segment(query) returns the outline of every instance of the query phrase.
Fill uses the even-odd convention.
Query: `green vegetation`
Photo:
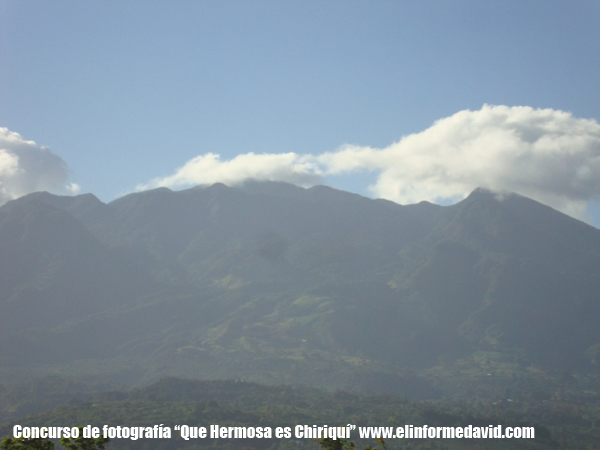
[[[325,450],[355,450],[355,443],[347,439],[339,439],[323,438],[317,440],[320,446]],[[377,438],[377,442],[381,448],[381,450],[386,450],[387,447],[383,438]],[[364,450],[376,450],[373,446],[367,445]]]
[[[23,426],[69,426],[76,424],[98,426],[151,426],[163,424],[174,429],[175,425],[203,426],[207,428],[211,425],[257,427],[293,427],[297,425],[325,425],[354,424],[360,426],[463,426],[534,426],[536,435],[535,440],[469,439],[440,440],[432,439],[394,439],[385,441],[390,450],[407,448],[472,449],[484,448],[489,449],[568,449],[600,446],[600,432],[595,425],[598,415],[597,400],[587,402],[570,398],[511,402],[506,400],[496,405],[483,405],[480,409],[464,404],[454,404],[414,402],[388,395],[370,396],[338,391],[330,392],[316,389],[286,386],[270,386],[238,381],[196,381],[172,378],[163,380],[143,389],[99,393],[91,397],[67,402],[50,410],[14,420],[0,427],[0,435],[11,435],[13,423]],[[315,449],[312,439],[196,439],[184,440],[174,431],[171,439],[114,439],[110,444],[110,449],[192,449],[201,448],[230,449],[243,447],[261,450],[297,448],[302,449]],[[370,444],[369,440],[361,440],[355,430],[350,438],[360,448]]]
[[[481,189],[456,206],[442,207],[426,204],[403,206],[368,199],[323,187],[304,189],[276,183],[254,183],[237,189],[219,185],[175,192],[164,189],[128,195],[107,205],[90,195],[68,198],[38,192],[0,207],[0,381],[11,385],[15,379],[56,374],[94,384],[113,383],[127,388],[170,376],[216,379],[237,378],[270,384],[297,383],[330,389],[369,390],[420,399],[432,399],[455,394],[431,373],[466,374],[461,383],[471,383],[470,369],[487,364],[489,374],[512,366],[521,379],[533,368],[546,372],[563,371],[586,375],[599,373],[600,307],[595,299],[600,287],[600,231],[525,198],[508,195],[501,201]]]
[[[7,450],[54,450],[54,443],[48,440],[40,438],[33,438],[29,439],[23,438],[5,438],[0,444],[0,448]]]
[[[535,442],[486,442],[486,448],[580,448],[598,445],[597,419],[600,415],[600,303],[596,300],[600,287],[600,231],[525,198],[509,194],[500,199],[482,189],[450,208],[424,204],[402,206],[320,187],[305,189],[278,183],[251,183],[237,188],[216,185],[175,192],[164,189],[128,195],[107,205],[90,195],[68,198],[39,192],[0,206],[0,419],[1,423],[133,425],[219,423],[237,425],[287,426],[298,423],[353,423],[379,426],[405,424],[537,424],[539,431]],[[247,447],[282,450],[317,445],[312,442],[268,439],[259,442],[203,441],[203,448]],[[199,442],[170,439],[145,441],[117,440],[111,443],[111,448],[194,448]],[[387,442],[388,448],[476,448],[478,442]],[[244,382],[184,381],[185,377],[203,380],[238,379]]]
[[[88,437],[90,438],[83,437],[83,427],[78,427],[79,431],[79,436],[75,438],[73,437],[64,437],[59,440],[59,444],[66,450],[105,450],[105,445],[110,439],[100,437],[96,438]],[[51,440],[38,437],[34,438],[12,438],[6,437],[0,444],[0,448],[7,450],[53,450],[55,446]]]

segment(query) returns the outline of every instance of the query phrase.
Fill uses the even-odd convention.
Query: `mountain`
[[[453,376],[479,384],[489,372],[505,378],[501,385],[511,384],[507,377],[559,372],[597,373],[600,351],[599,304],[600,231],[523,196],[476,190],[460,203],[444,207],[424,202],[403,206],[384,200],[374,200],[323,186],[306,189],[283,183],[249,182],[237,188],[218,184],[174,192],[164,188],[131,194],[106,204],[89,194],[65,198],[45,193],[32,194],[0,206],[0,353],[1,375],[56,373],[141,384],[172,375],[206,379],[237,378],[273,383],[289,382],[389,392],[416,398],[432,398],[449,389],[444,377]]]
[[[82,337],[58,344],[61,339],[59,331],[63,324],[118,307],[151,291],[155,282],[145,272],[142,261],[135,258],[131,252],[111,249],[101,243],[87,230],[85,226],[71,215],[46,203],[29,200],[7,204],[0,209],[0,326],[2,339],[0,343],[0,360],[3,365],[15,365],[19,366],[68,360],[88,354],[89,348],[81,349]],[[57,345],[48,346],[56,338]]]

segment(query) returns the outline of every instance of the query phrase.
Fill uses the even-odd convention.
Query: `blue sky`
[[[294,154],[299,158],[273,163],[253,158],[237,161],[262,177],[295,180],[290,174],[310,174],[298,183],[321,182],[365,195],[384,196],[402,202],[420,198],[441,202],[461,198],[473,186],[494,178],[489,187],[520,191],[581,218],[581,204],[592,205],[588,212],[598,219],[596,206],[600,193],[595,155],[600,154],[596,124],[600,117],[600,4],[596,1],[289,1],[57,1],[0,0],[0,126],[48,149],[68,165],[68,179],[106,202],[132,190],[161,185],[182,188],[189,184],[214,181],[214,173],[232,180],[247,173],[223,164],[239,155]],[[518,159],[505,150],[495,152],[497,160],[481,161],[463,173],[476,152],[485,153],[497,130],[515,134],[512,125],[518,118],[528,129],[545,120],[544,133],[551,133],[560,121],[560,136],[546,149],[527,147],[524,140]],[[587,142],[572,159],[561,159],[561,166],[574,164],[571,176],[550,165],[557,155],[531,161],[517,183],[511,174],[524,170],[517,161],[566,141],[561,136],[570,136],[568,142]],[[467,110],[474,114],[450,122],[456,133],[431,129],[434,122]],[[424,154],[437,167],[446,158],[459,163],[432,174],[422,168]],[[220,156],[209,164],[202,158],[182,176],[176,172],[190,161],[210,153]],[[421,140],[409,149],[392,147],[406,136],[419,134]],[[532,107],[528,110],[482,110],[484,104]],[[455,144],[446,154],[433,149],[440,136]],[[466,129],[483,121],[486,128],[461,142]],[[448,179],[453,187],[435,198],[434,192]],[[505,165],[503,172],[487,176],[485,169]],[[410,169],[386,171],[385,164],[399,164]],[[400,181],[417,172],[421,174],[403,186]],[[580,132],[581,119],[594,119]],[[335,165],[322,155],[337,154]],[[541,108],[555,112],[541,116],[535,112]],[[570,121],[559,115],[561,111],[572,113]],[[360,157],[362,162],[348,165],[348,159]],[[535,167],[549,167],[542,175]]]

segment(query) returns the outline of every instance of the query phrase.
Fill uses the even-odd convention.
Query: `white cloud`
[[[69,175],[69,171],[66,162],[53,153],[46,147],[37,145],[35,142],[26,140],[20,135],[5,128],[0,127],[0,204],[32,192],[45,190],[59,193],[72,194],[78,193],[80,187],[73,183],[65,185]]]
[[[585,211],[587,202],[600,198],[600,124],[593,120],[575,118],[569,113],[557,110],[485,105],[480,111],[462,111],[438,121],[422,132],[404,137],[400,141],[380,150],[352,147],[321,156],[331,170],[348,170],[352,168],[367,167],[378,171],[377,181],[371,188],[375,195],[402,203],[410,203],[422,200],[437,201],[463,198],[477,186],[499,191],[514,191],[538,200],[570,214],[581,217]]]
[[[234,185],[248,178],[285,181],[306,186],[317,183],[322,177],[340,175],[351,172],[368,171],[375,173],[377,180],[370,188],[373,195],[402,203],[412,203],[424,200],[435,202],[462,199],[478,186],[497,191],[513,191],[540,201],[577,217],[583,217],[587,202],[600,199],[600,124],[594,120],[577,118],[567,112],[549,109],[484,105],[479,111],[465,110],[437,121],[426,130],[403,137],[400,141],[382,149],[353,146],[345,146],[335,151],[318,155],[278,154],[244,154],[223,162],[216,154],[201,155],[191,160],[171,176],[155,180],[139,188],[159,186],[181,187],[187,185],[220,182]]]
[[[322,179],[318,164],[311,155],[302,156],[294,153],[276,154],[241,154],[230,160],[222,161],[217,154],[209,153],[195,157],[170,176],[153,180],[149,183],[137,186],[136,189],[140,190],[157,187],[182,187],[197,184],[212,184],[218,182],[230,185],[238,184],[247,179],[253,179],[275,181],[284,181],[302,186],[309,186],[319,183]]]

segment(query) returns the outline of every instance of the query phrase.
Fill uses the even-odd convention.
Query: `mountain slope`
[[[0,324],[1,348],[0,357],[3,363],[30,364],[39,361],[51,362],[80,355],[75,349],[81,341],[81,336],[68,343],[52,343],[52,339],[48,340],[50,330],[81,318],[114,308],[138,298],[152,290],[155,284],[143,266],[131,254],[115,249],[110,249],[101,243],[78,221],[66,212],[39,201],[25,201],[9,203],[0,209]]]
[[[42,370],[53,362],[61,362],[54,370],[79,373],[128,373],[129,380],[146,381],[167,375],[213,378],[234,377],[272,382],[301,382],[326,386],[391,390],[404,395],[412,390],[426,396],[435,395],[435,389],[412,373],[441,365],[448,368],[465,361],[477,366],[481,354],[494,363],[524,368],[534,365],[555,369],[594,371],[600,354],[599,303],[600,231],[538,203],[514,194],[497,195],[479,189],[457,205],[443,207],[424,203],[402,206],[383,200],[373,200],[322,186],[306,189],[281,183],[251,182],[236,189],[219,184],[175,192],[163,188],[129,195],[105,205],[92,196],[58,197],[39,192],[0,207],[0,265],[5,282],[0,289],[5,329],[0,335],[5,363],[17,368],[32,363]],[[9,352],[19,341],[31,346],[27,358]],[[46,330],[41,338],[32,339],[33,328]],[[46,354],[40,348],[61,349]]]
[[[600,262],[600,235],[596,229],[559,213],[534,201],[512,194],[500,200],[494,194],[479,190],[460,203],[449,208],[449,214],[426,239],[405,251],[412,256],[414,270],[396,275],[395,284],[405,286],[411,298],[440,327],[449,329],[468,339],[475,347],[493,350],[524,349],[529,358],[554,366],[572,367],[586,363],[600,336],[594,322],[600,316],[600,278],[596,275]]]

